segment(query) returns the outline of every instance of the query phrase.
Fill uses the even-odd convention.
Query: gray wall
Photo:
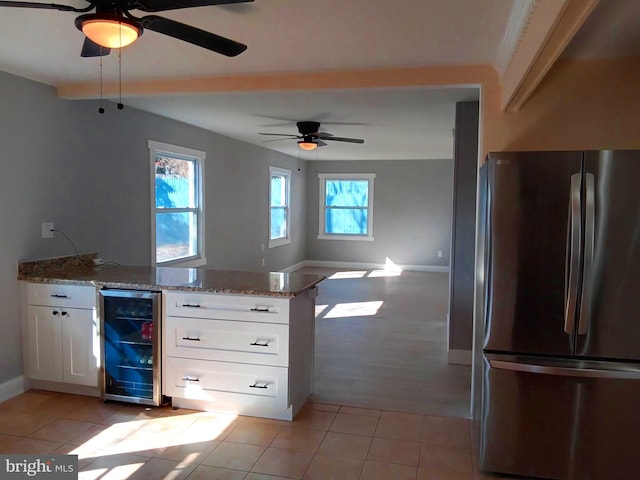
[[[449,332],[449,348],[453,350],[471,350],[473,337],[473,317],[475,257],[476,205],[478,153],[479,102],[457,102],[456,107],[456,120],[454,150],[454,185],[452,255],[450,279]]]
[[[449,267],[453,160],[440,160],[340,161],[308,161],[307,166],[307,200],[310,206],[307,216],[307,260],[376,263],[384,263],[387,256],[396,264]],[[319,173],[375,173],[374,194],[374,216],[373,225],[374,241],[332,240],[318,240],[318,217]],[[437,250],[442,250],[443,257],[437,257]]]
[[[98,115],[95,101],[67,101],[58,99],[52,87],[0,72],[0,143],[3,147],[0,166],[0,330],[7,333],[0,338],[0,384],[22,374],[18,284],[16,280],[17,260],[52,257],[72,254],[72,247],[58,233],[54,239],[41,239],[40,222],[51,221],[74,241],[80,252],[96,251],[106,260],[135,265],[148,265],[150,261],[150,180],[148,139],[194,148],[207,152],[205,171],[207,255],[209,267],[221,269],[278,270],[304,260],[306,241],[303,220],[305,213],[305,162],[174,121],[126,107],[122,112],[107,102],[105,115]],[[268,190],[270,165],[292,169],[292,212],[294,223],[291,244],[261,252],[260,245],[268,242]],[[261,268],[262,257],[267,265]]]

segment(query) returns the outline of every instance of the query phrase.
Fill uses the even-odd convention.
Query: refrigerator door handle
[[[613,370],[593,368],[577,368],[514,362],[501,360],[490,360],[490,366],[493,368],[521,372],[538,374],[555,375],[569,377],[595,378],[610,379],[640,379],[640,370]]]
[[[567,284],[565,299],[565,316],[564,329],[565,333],[570,334],[574,333],[578,291],[579,269],[579,265],[581,254],[581,225],[580,186],[581,173],[571,175],[571,182],[569,206],[569,241],[567,254],[569,263]]]
[[[590,173],[585,173],[585,229],[583,277],[578,328],[577,332],[579,336],[586,334],[588,321],[590,315],[591,293],[593,269],[593,263],[595,236],[595,194],[594,175]]]

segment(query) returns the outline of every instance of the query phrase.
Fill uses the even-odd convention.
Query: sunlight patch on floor
[[[204,413],[194,413],[194,414],[159,417],[147,420],[141,428],[138,421],[117,423],[107,428],[70,452],[72,454],[78,455],[79,459],[103,457],[115,454],[123,454],[146,450],[163,448],[207,441],[216,440],[233,422],[238,416],[234,414],[227,414],[211,415]],[[166,434],[173,430],[176,434],[175,438],[168,440]],[[188,429],[190,435],[180,434]],[[195,416],[195,420],[189,421],[191,416]],[[180,421],[184,421],[182,429]]]
[[[367,271],[340,271],[342,272],[337,272],[327,278],[330,280],[343,279],[348,279],[363,278],[367,273]]]
[[[368,278],[389,277],[396,277],[401,275],[403,271],[399,270],[388,270],[384,269],[386,270],[374,270],[370,272],[367,276]]]
[[[397,265],[388,257],[386,257],[384,265],[382,268],[367,270],[360,270],[338,271],[328,277],[328,280],[351,279],[355,279],[368,277],[368,278],[391,277],[396,277],[402,275],[403,269]]]
[[[325,318],[340,318],[364,316],[373,316],[377,314],[384,302],[382,301],[369,301],[365,302],[343,303],[337,304],[326,313]]]
[[[144,465],[144,461],[121,465],[108,468],[99,468],[92,470],[90,469],[82,471],[80,478],[83,480],[121,480],[130,478]]]

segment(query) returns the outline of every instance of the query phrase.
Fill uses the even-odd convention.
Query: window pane
[[[270,239],[287,238],[287,209],[283,207],[271,207],[271,228]]]
[[[155,179],[155,190],[156,208],[195,208],[196,189],[195,166],[195,161],[158,156],[156,156],[155,167],[156,172]]]
[[[368,206],[368,190],[369,180],[326,180],[326,206],[366,207]]]
[[[178,213],[156,213],[156,258],[158,263],[193,256],[197,254],[197,215],[193,212],[182,212]]]
[[[272,175],[271,178],[271,206],[286,206],[286,179],[284,176]]]
[[[342,234],[367,235],[367,223],[368,213],[366,209],[346,209],[342,208],[338,209],[330,208],[325,208],[325,232],[328,234]]]

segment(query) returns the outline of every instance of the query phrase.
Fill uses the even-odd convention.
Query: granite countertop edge
[[[291,298],[313,288],[326,277],[321,275],[279,272],[252,272],[181,268],[182,267],[148,267],[119,265],[107,267],[87,266],[86,259],[79,265],[72,261],[53,260],[19,262],[17,280],[34,283],[91,286],[98,288],[109,288],[134,290],[179,291],[239,295],[252,295]],[[178,275],[190,273],[200,278],[191,285],[178,278],[172,278],[174,273]],[[169,274],[166,280],[155,283],[141,280],[156,279],[160,271]],[[276,281],[286,278],[286,283],[277,287],[272,286],[274,278]]]
[[[129,290],[170,291],[180,291],[223,294],[248,295],[282,297],[293,297],[308,289],[312,288],[317,284],[312,284],[300,290],[283,292],[269,291],[258,289],[228,288],[214,288],[183,286],[137,284],[126,282],[109,282],[86,280],[66,279],[50,277],[30,276],[18,277],[18,280],[26,281],[30,283],[59,284],[85,286],[90,286],[98,288],[123,289]]]

